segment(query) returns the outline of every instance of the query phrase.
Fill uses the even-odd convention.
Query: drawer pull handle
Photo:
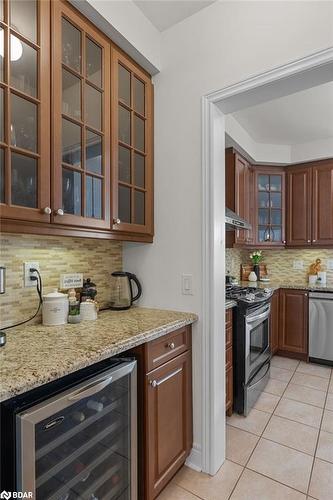
[[[172,351],[175,347],[175,343],[174,342],[170,342],[169,344],[168,342],[168,346]]]
[[[181,372],[182,372],[183,368],[179,368],[170,374],[159,380],[158,382],[155,380],[150,381],[150,385],[154,388],[162,384],[176,375]]]

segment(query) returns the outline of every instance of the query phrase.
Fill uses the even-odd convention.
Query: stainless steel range
[[[270,288],[263,289],[250,287],[226,286],[226,299],[237,301],[237,305],[234,309],[233,357],[234,371],[234,410],[241,414],[247,415],[260,395],[267,383],[269,378],[271,354],[270,345],[270,303],[273,292]]]

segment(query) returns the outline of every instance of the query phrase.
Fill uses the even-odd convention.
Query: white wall
[[[269,69],[286,63],[333,45],[333,2],[216,2],[209,7],[162,33],[161,59],[163,71],[154,78],[155,86],[155,220],[156,236],[152,245],[124,244],[124,267],[138,274],[144,284],[144,294],[141,305],[187,310],[201,314],[201,290],[202,286],[201,265],[201,96]],[[201,434],[201,403],[199,399],[201,375],[200,359],[201,349],[200,321],[194,330],[194,377],[195,401],[194,440],[200,452]],[[192,273],[194,277],[194,296],[182,296],[180,283],[181,273]]]

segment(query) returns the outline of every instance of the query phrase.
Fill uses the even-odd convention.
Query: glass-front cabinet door
[[[278,168],[256,169],[256,194],[257,198],[256,223],[256,241],[258,245],[281,246],[285,244],[285,173]]]
[[[141,70],[133,63],[116,50],[112,48],[112,73],[114,77],[114,84],[112,90],[112,146],[113,176],[113,230],[149,234],[153,235],[153,212],[152,135],[152,85],[150,77]]]
[[[8,219],[50,222],[51,207],[50,196],[50,168],[49,155],[50,133],[50,45],[49,41],[50,25],[49,2],[33,0],[10,0],[5,2],[0,0],[0,198],[1,216]]]
[[[53,16],[53,61],[54,67],[53,146],[53,222],[63,224],[96,228],[110,228],[110,54],[110,42],[89,23],[85,21],[65,1],[52,2]]]

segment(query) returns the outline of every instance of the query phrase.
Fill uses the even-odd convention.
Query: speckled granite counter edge
[[[17,385],[6,390],[0,390],[0,403],[48,383],[64,377],[82,369],[126,351],[145,343],[156,339],[185,326],[190,325],[198,320],[198,316],[193,313],[184,313],[188,315],[188,318],[173,321],[160,327],[155,328],[151,330],[147,330],[134,336],[115,343],[106,348],[102,353],[94,353],[93,357],[87,357],[85,360],[75,361],[67,367],[66,372],[55,370],[52,374],[44,375],[39,374],[37,378],[25,380],[24,384]],[[0,370],[0,379],[1,377],[1,368]]]
[[[227,310],[236,306],[237,305],[236,301],[230,300],[226,300],[225,303],[225,309]]]
[[[274,281],[270,282],[254,282],[244,281],[239,284],[244,287],[268,288],[275,290],[282,289],[290,289],[312,291],[333,292],[333,284],[321,285],[311,285],[304,283],[305,284],[299,283],[290,284],[284,283],[279,283]]]

